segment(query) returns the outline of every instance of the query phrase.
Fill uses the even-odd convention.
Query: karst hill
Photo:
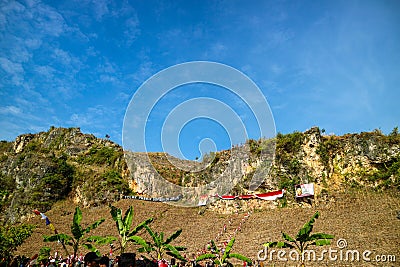
[[[91,134],[82,133],[79,128],[60,128],[52,127],[46,132],[19,135],[13,142],[0,141],[0,204],[2,221],[14,223],[22,220],[35,209],[48,212],[57,201],[68,199],[83,207],[103,206],[117,201],[126,195],[133,195],[145,192],[147,187],[157,188],[152,193],[162,195],[164,190],[153,183],[155,176],[160,175],[174,184],[191,187],[209,183],[224,174],[229,165],[234,162],[230,175],[236,179],[231,194],[240,194],[247,193],[249,181],[263,161],[263,150],[273,142],[274,154],[270,169],[257,192],[265,192],[286,188],[285,199],[293,199],[294,185],[301,183],[314,183],[316,196],[327,196],[334,191],[346,190],[346,188],[370,188],[376,190],[400,190],[400,136],[396,126],[390,134],[386,135],[379,131],[346,134],[341,136],[323,134],[324,130],[314,127],[304,132],[295,132],[288,134],[279,134],[272,140],[248,140],[236,147],[239,151],[238,157],[233,158],[231,149],[208,154],[208,164],[196,161],[173,160],[198,168],[196,172],[181,169],[172,164],[165,153],[135,153],[123,150],[121,146],[107,139],[98,138]],[[145,165],[143,157],[150,157],[151,166]]]

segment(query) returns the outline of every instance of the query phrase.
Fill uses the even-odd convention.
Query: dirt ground
[[[122,208],[123,212],[130,206],[134,207],[135,214],[133,222],[134,226],[151,216],[155,219],[150,228],[158,232],[164,232],[167,237],[179,228],[183,229],[182,234],[171,244],[184,246],[188,249],[184,253],[190,260],[204,248],[210,239],[216,240],[219,245],[234,235],[236,239],[232,252],[243,254],[257,262],[259,250],[263,250],[263,244],[268,241],[282,241],[281,231],[294,237],[298,231],[311,217],[318,210],[322,216],[315,221],[313,233],[321,232],[331,234],[335,236],[330,246],[315,248],[316,258],[305,261],[306,266],[400,266],[400,218],[400,196],[399,192],[381,193],[358,191],[356,192],[338,193],[331,197],[329,201],[316,200],[312,206],[301,207],[297,205],[290,207],[254,211],[250,213],[241,213],[224,215],[201,207],[191,208],[183,208],[161,203],[129,199],[119,201],[115,206]],[[57,250],[62,253],[62,245],[55,243],[44,243],[42,236],[52,234],[51,230],[39,216],[35,216],[28,222],[37,225],[33,235],[18,249],[16,254],[30,256],[37,254],[42,246],[52,247],[52,253]],[[114,222],[111,217],[108,207],[96,207],[89,209],[82,209],[83,215],[82,225],[86,226],[98,219],[105,218],[105,222],[93,231],[89,235],[109,235],[118,236]],[[70,234],[70,227],[75,207],[73,203],[66,201],[56,205],[52,210],[46,213],[49,219],[60,233]],[[276,252],[271,255],[269,250],[267,260],[258,263],[263,266],[299,266],[300,262],[294,259],[296,254],[288,249],[282,249],[280,260]],[[101,253],[105,254],[109,253],[110,247],[100,247]],[[130,245],[127,252],[136,252],[136,246]],[[359,260],[352,259],[352,253],[359,253]],[[143,231],[139,234],[149,240],[147,233]],[[85,250],[79,252],[85,254]],[[324,248],[327,252],[323,253]]]

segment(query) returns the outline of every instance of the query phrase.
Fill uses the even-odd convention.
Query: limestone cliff
[[[234,194],[243,194],[249,191],[265,192],[283,188],[287,188],[287,197],[292,198],[294,184],[315,182],[317,194],[327,194],[334,190],[344,190],[349,187],[367,187],[382,190],[389,189],[400,190],[400,137],[396,127],[389,136],[377,131],[339,136],[325,134],[317,126],[305,132],[294,132],[290,134],[279,134],[272,140],[249,140],[244,144],[231,149],[210,154],[200,162],[186,161],[175,159],[164,153],[135,153],[123,151],[122,147],[106,139],[97,138],[90,134],[83,134],[79,128],[52,128],[48,131],[35,134],[25,134],[17,137],[14,142],[0,141],[0,196],[1,220],[15,222],[35,208],[45,211],[51,208],[55,202],[68,198],[74,200],[76,204],[86,206],[104,205],[115,201],[128,194],[149,194],[163,197],[168,189],[155,177],[160,176],[172,184],[197,189],[198,196],[202,195],[201,186],[207,185],[207,189]],[[224,188],[228,184],[237,184],[232,188]],[[195,202],[199,199],[190,199]]]
[[[1,219],[13,222],[18,220],[23,216],[30,213],[34,208],[45,212],[57,201],[70,197],[78,204],[85,205],[96,205],[103,204],[117,200],[123,194],[129,192],[127,167],[124,160],[122,148],[116,144],[106,139],[100,139],[90,134],[83,134],[79,128],[58,128],[52,127],[49,131],[35,134],[25,134],[17,137],[14,142],[1,141],[0,148],[0,178],[1,182],[0,197]]]
[[[377,189],[399,188],[400,164],[400,136],[396,130],[390,135],[385,135],[377,130],[373,132],[356,134],[349,134],[342,136],[324,135],[317,126],[302,133],[298,132],[287,134],[278,134],[274,140],[249,140],[243,145],[235,148],[237,153],[233,153],[234,149],[212,153],[213,159],[202,170],[195,172],[186,171],[176,167],[181,164],[195,164],[191,162],[182,162],[178,164],[173,164],[168,155],[161,153],[128,153],[128,164],[131,168],[132,179],[136,181],[136,191],[140,193],[146,193],[157,196],[161,196],[171,191],[157,178],[165,179],[174,184],[185,186],[198,187],[207,183],[214,185],[211,181],[215,181],[223,177],[229,177],[228,183],[237,184],[229,193],[234,194],[243,194],[254,191],[263,192],[285,188],[289,198],[293,198],[295,184],[314,182],[317,195],[336,190],[345,190],[349,187],[367,187]],[[257,189],[251,188],[251,181],[254,181],[254,176],[267,160],[273,160],[269,173],[263,173],[261,185]],[[271,156],[272,146],[275,150],[275,157]]]
[[[344,189],[348,187],[366,187],[378,189],[384,189],[393,188],[400,189],[400,136],[397,132],[397,127],[390,135],[384,135],[378,130],[356,134],[347,134],[342,136],[328,135],[323,135],[317,126],[303,133],[295,133],[277,136],[277,157],[271,175],[277,178],[280,187],[297,183],[303,183],[314,182],[317,186],[316,190],[317,195],[324,191]]]

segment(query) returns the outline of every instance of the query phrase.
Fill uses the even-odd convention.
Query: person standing
[[[100,258],[99,263],[99,267],[109,267],[110,265],[110,261],[108,257],[106,256],[104,256]]]
[[[84,258],[85,267],[99,267],[99,265],[100,257],[94,252],[90,252],[86,254]]]

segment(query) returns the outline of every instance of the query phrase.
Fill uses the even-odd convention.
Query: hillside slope
[[[338,260],[329,260],[327,253],[323,261],[307,261],[305,266],[397,266],[400,256],[400,221],[397,217],[400,207],[400,198],[397,192],[378,193],[355,189],[346,193],[332,193],[329,200],[317,199],[313,206],[303,206],[294,205],[289,208],[282,208],[259,210],[255,210],[246,218],[247,213],[241,213],[223,214],[203,208],[187,208],[177,207],[161,203],[136,200],[121,200],[114,204],[124,211],[130,206],[134,206],[133,226],[152,216],[155,220],[150,226],[156,231],[161,231],[168,235],[179,229],[183,229],[182,235],[172,244],[186,246],[187,250],[184,254],[190,259],[204,248],[211,239],[215,240],[221,249],[230,236],[235,236],[236,242],[232,252],[244,254],[256,261],[258,252],[263,249],[262,244],[269,241],[282,241],[281,231],[294,236],[302,225],[309,220],[317,209],[322,215],[316,221],[313,233],[322,232],[332,234],[336,237],[330,246],[315,249],[320,254],[322,249],[330,248],[339,251],[336,243],[340,239],[346,239],[348,246],[341,251],[356,250],[361,253],[366,250],[372,251],[370,263],[363,260],[355,261],[340,260],[338,251]],[[27,221],[37,226],[33,234],[19,249],[17,254],[31,256],[37,253],[42,246],[50,247],[53,253],[57,251],[64,255],[61,245],[57,243],[44,243],[42,235],[52,234],[51,229],[37,216]],[[86,226],[98,219],[105,218],[105,222],[97,229],[89,234],[106,236],[110,235],[117,236],[116,226],[110,215],[110,211],[108,207],[83,208],[83,219],[82,224]],[[57,204],[52,210],[46,213],[59,232],[70,234],[70,227],[74,208],[73,203],[63,202]],[[292,261],[284,262],[278,260],[275,253],[272,261],[265,262],[264,266],[299,266],[299,262]],[[396,255],[396,262],[376,262],[374,257],[378,255]],[[106,255],[110,250],[110,246],[99,246],[100,252]],[[135,245],[129,245],[126,251],[137,253]],[[147,240],[151,239],[144,230],[138,234]],[[242,262],[236,262],[237,266],[242,266]],[[119,254],[116,249],[114,256]],[[226,231],[222,230],[226,224]],[[80,253],[87,252],[83,249]]]
[[[82,134],[79,128],[52,128],[48,131],[35,134],[25,134],[17,137],[14,142],[0,141],[0,193],[2,197],[0,204],[2,220],[12,222],[19,221],[24,215],[29,214],[35,208],[45,211],[51,209],[52,205],[58,201],[67,198],[73,199],[77,203],[84,206],[106,204],[119,199],[121,194],[131,192],[126,178],[127,168],[124,160],[122,148],[109,140],[97,138],[90,134]]]
[[[123,195],[145,193],[151,188],[151,194],[163,196],[165,188],[157,186],[155,177],[161,174],[163,178],[177,185],[191,187],[207,184],[219,178],[228,176],[236,185],[231,191],[225,193],[238,194],[247,193],[250,181],[255,172],[263,163],[266,149],[271,159],[272,143],[275,151],[270,171],[257,191],[264,192],[283,188],[287,189],[286,200],[293,200],[294,184],[314,182],[317,195],[328,196],[333,192],[346,190],[346,188],[370,188],[378,190],[400,189],[400,136],[396,127],[390,135],[384,135],[378,130],[371,132],[339,136],[325,135],[319,128],[315,127],[303,133],[279,134],[273,140],[248,140],[245,144],[235,147],[237,152],[228,150],[212,153],[202,162],[191,162],[174,159],[172,160],[184,166],[194,166],[200,170],[195,172],[177,168],[166,158],[170,157],[163,153],[134,153],[123,151],[122,147],[106,139],[101,139],[89,134],[82,133],[79,128],[58,128],[52,127],[46,132],[18,136],[14,142],[0,141],[0,195],[1,221],[6,222],[16,222],[31,214],[32,208],[49,211],[54,204],[61,200],[70,200],[76,205],[87,207],[101,206],[120,200]],[[149,156],[151,164],[144,164],[143,158]],[[128,164],[126,157],[134,158]]]

